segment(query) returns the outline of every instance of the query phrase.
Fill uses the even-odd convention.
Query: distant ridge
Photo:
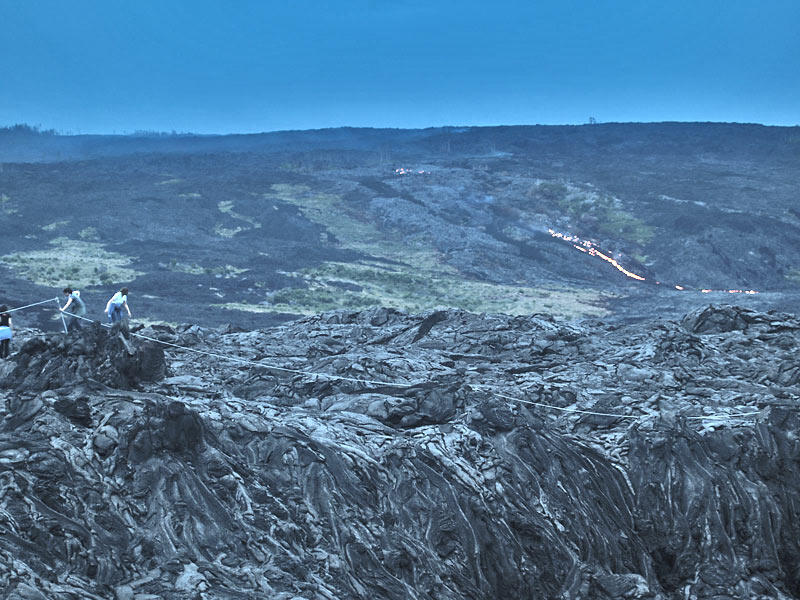
[[[779,151],[783,145],[795,157],[800,147],[800,126],[793,127],[732,123],[663,122],[659,123],[606,123],[571,125],[455,126],[408,129],[343,127],[324,129],[280,131],[257,133],[207,134],[151,132],[142,131],[129,134],[63,134],[26,125],[17,125],[0,128],[0,162],[52,162],[93,159],[144,153],[156,154],[233,152],[264,153],[328,150],[413,152],[440,155],[448,153],[483,153],[488,148],[504,152],[530,151],[531,147],[559,145],[568,153],[581,147],[626,146],[667,146],[684,145],[687,150],[718,151],[725,153],[766,145],[771,147],[770,152]]]

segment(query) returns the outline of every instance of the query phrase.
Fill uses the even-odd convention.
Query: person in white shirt
[[[131,312],[127,303],[128,287],[124,287],[114,294],[107,304],[105,311],[108,317],[109,322],[112,323],[122,321],[123,317],[122,311],[123,306],[127,312],[128,318],[131,318]]]

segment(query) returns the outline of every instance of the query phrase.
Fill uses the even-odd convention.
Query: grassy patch
[[[800,268],[794,268],[789,270],[785,276],[786,279],[795,283],[800,283]]]
[[[265,198],[273,198],[289,204],[295,205],[308,220],[325,227],[329,233],[336,239],[340,247],[360,252],[382,259],[393,261],[401,260],[416,270],[457,273],[454,269],[444,264],[439,253],[422,241],[415,245],[384,231],[350,213],[337,195],[317,192],[303,185],[276,184],[272,186],[272,193],[263,194]]]
[[[190,192],[188,193],[182,193],[178,195],[180,198],[187,199],[198,199],[202,197],[200,193],[194,192]]]
[[[69,224],[69,220],[64,220],[60,221],[57,221],[41,227],[43,231],[53,231],[58,228]]]
[[[260,228],[261,224],[254,218],[234,212],[233,209],[234,203],[231,201],[222,201],[218,203],[219,211],[230,216],[235,219],[243,221],[249,224],[254,228]]]
[[[592,190],[582,189],[574,185],[559,182],[539,181],[531,190],[530,195],[535,199],[548,203],[574,222],[593,222],[598,232],[607,236],[641,245],[645,245],[651,241],[655,232],[654,228],[646,224],[624,208],[623,204],[618,198]]]
[[[243,228],[238,226],[231,228],[225,227],[220,224],[216,224],[214,228],[214,233],[220,237],[231,238],[235,236],[238,233],[244,230]]]
[[[265,198],[274,198],[286,203],[297,206],[301,213],[310,221],[326,227],[330,233],[334,235],[342,246],[350,249],[359,250],[373,254],[378,250],[387,237],[375,227],[348,214],[337,195],[318,192],[302,185],[276,184],[272,186],[272,193],[265,194]]]
[[[211,275],[213,276],[220,275],[226,279],[235,277],[248,270],[230,265],[217,266],[213,267],[199,265],[196,263],[184,263],[173,259],[168,263],[168,267],[171,271],[191,274],[196,275]]]
[[[601,304],[603,299],[597,291],[566,288],[550,289],[504,285],[465,280],[457,270],[446,264],[441,255],[423,240],[414,244],[385,232],[349,213],[338,196],[314,191],[305,186],[275,184],[265,197],[296,205],[307,219],[325,227],[341,246],[375,257],[375,263],[364,261],[357,263],[327,262],[315,268],[289,274],[297,278],[300,285],[281,289],[271,293],[266,304],[248,305],[222,305],[228,308],[261,312],[284,312],[306,314],[341,308],[359,309],[379,305],[415,312],[436,307],[455,307],[477,312],[494,312],[512,314],[527,314],[538,312],[574,317],[607,314]],[[379,259],[391,261],[390,267]]]
[[[91,241],[95,241],[99,240],[99,234],[98,230],[94,227],[89,226],[83,229],[77,234],[82,240]]]
[[[230,238],[234,236],[238,233],[250,229],[258,229],[262,225],[254,218],[237,213],[233,209],[234,203],[231,201],[222,201],[218,203],[218,209],[221,213],[229,215],[232,218],[247,223],[247,227],[238,226],[232,227],[227,227],[218,222],[215,226],[214,231],[217,236]]]
[[[267,305],[261,304],[231,303],[223,303],[221,304],[213,304],[212,306],[216,308],[220,308],[228,310],[235,310],[244,312],[257,313],[279,314],[279,311],[272,307]],[[294,314],[301,314],[306,315],[317,314],[310,312],[304,313],[296,310],[292,311],[285,311]]]
[[[113,283],[130,281],[142,274],[130,268],[131,258],[105,250],[100,243],[81,241],[60,237],[50,241],[50,247],[40,250],[12,254],[0,257],[0,261],[15,270],[20,277],[40,285],[59,287],[70,285],[82,287],[92,285],[108,285]]]
[[[629,213],[613,207],[607,207],[602,212],[602,216],[598,226],[600,232],[612,237],[632,242],[642,246],[648,243],[652,238],[654,234],[654,228],[646,225],[640,220]]]
[[[0,212],[7,216],[11,216],[19,213],[18,209],[15,204],[11,201],[10,197],[4,194],[0,194]]]
[[[184,179],[178,178],[170,178],[156,183],[156,185],[160,185],[164,186],[169,185],[174,185],[179,184],[184,182]]]
[[[607,310],[600,305],[603,298],[592,290],[562,288],[550,289],[502,285],[464,280],[452,275],[443,274],[438,276],[416,272],[413,268],[404,267],[388,269],[366,264],[328,262],[315,269],[307,269],[293,275],[301,279],[304,287],[283,288],[271,294],[267,304],[249,305],[222,305],[223,307],[258,312],[282,312],[308,314],[343,308],[360,309],[375,306],[388,306],[411,312],[415,312],[438,307],[455,307],[477,312],[516,314],[547,313],[570,317],[607,315]]]

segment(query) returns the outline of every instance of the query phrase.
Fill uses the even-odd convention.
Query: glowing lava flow
[[[580,251],[588,254],[591,256],[596,256],[607,262],[628,277],[641,281],[645,281],[645,278],[626,269],[613,258],[595,248],[593,243],[587,240],[582,240],[579,238],[557,232],[548,228],[550,235],[559,239],[572,243],[573,247]]]
[[[568,242],[576,249],[591,256],[600,258],[608,263],[628,277],[640,281],[646,281],[646,278],[630,271],[626,269],[615,259],[609,255],[597,249],[593,242],[575,236],[554,231],[553,229],[547,229],[552,237]],[[716,291],[724,292],[732,294],[745,294],[750,295],[760,293],[755,290],[742,290],[738,289],[720,290],[714,290],[705,288],[700,290],[701,293],[710,293]],[[672,286],[677,290],[684,291],[688,288],[681,285],[676,284]],[[661,285],[661,281],[655,281],[655,285]]]

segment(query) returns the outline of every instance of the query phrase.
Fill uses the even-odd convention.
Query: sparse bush
[[[569,191],[566,185],[560,182],[542,182],[533,188],[534,193],[540,197],[550,201],[557,201],[563,199]]]
[[[99,235],[98,230],[94,227],[90,227],[83,228],[78,234],[79,237],[84,240],[95,240],[99,239]]]

